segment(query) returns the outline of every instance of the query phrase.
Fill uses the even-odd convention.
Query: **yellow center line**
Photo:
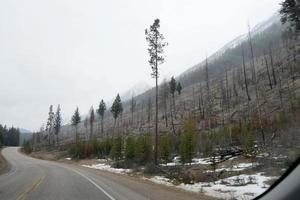
[[[44,180],[46,176],[46,173],[44,169],[42,167],[43,174],[38,180],[34,182],[31,186],[18,196],[17,200],[24,200],[28,194],[36,189]]]

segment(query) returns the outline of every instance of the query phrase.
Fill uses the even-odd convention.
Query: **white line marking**
[[[77,171],[78,170],[71,169],[71,170],[80,175],[86,179],[96,187],[100,190],[108,197],[112,200],[117,200],[113,197],[108,193],[101,187],[92,180],[83,174]]]

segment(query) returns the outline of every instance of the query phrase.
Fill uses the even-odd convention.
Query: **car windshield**
[[[75,0],[46,1],[28,0],[0,1],[0,199],[126,199],[131,200],[156,199],[188,200],[201,199],[254,199],[269,189],[289,168],[300,156],[300,0],[239,0],[223,1],[189,0],[185,1],[173,0],[89,0],[85,1]]]

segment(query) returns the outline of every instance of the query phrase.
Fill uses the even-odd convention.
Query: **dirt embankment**
[[[0,175],[5,173],[10,169],[10,165],[9,164],[3,156],[2,153],[3,148],[1,149],[0,150]]]

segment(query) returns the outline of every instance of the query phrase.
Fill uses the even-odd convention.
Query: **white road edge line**
[[[117,200],[113,197],[108,193],[101,187],[88,177],[81,173],[76,170],[72,169],[71,170],[73,171],[86,179],[96,187],[100,190],[108,197],[112,200]]]

